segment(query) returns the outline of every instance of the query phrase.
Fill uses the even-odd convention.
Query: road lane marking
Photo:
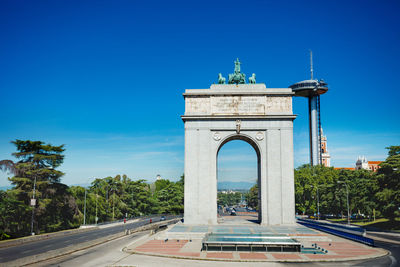
[[[391,263],[390,267],[398,266],[397,265],[397,261],[393,256],[389,256],[390,260],[391,258]]]

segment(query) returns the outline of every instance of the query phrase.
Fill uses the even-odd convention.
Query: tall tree
[[[4,239],[13,238],[19,237],[24,235],[28,235],[30,229],[29,227],[30,219],[29,215],[31,210],[29,206],[18,200],[15,193],[9,190],[7,191],[0,191],[0,240]]]
[[[64,173],[55,169],[62,164],[64,157],[63,152],[65,151],[64,145],[58,146],[53,146],[40,141],[21,140],[11,141],[16,146],[17,152],[11,154],[19,160],[15,163],[8,162],[8,169],[15,173],[13,177],[9,179],[14,188],[11,190],[18,200],[28,206],[30,205],[30,199],[34,197],[37,201],[33,207],[34,211],[34,231],[37,233],[66,229],[77,226],[76,215],[78,214],[78,210],[74,200],[71,195],[67,186],[60,183],[60,178]],[[26,228],[22,232],[26,233]]]
[[[253,208],[259,211],[259,200],[258,193],[259,189],[257,184],[254,185],[254,186],[250,188],[249,192],[246,194],[246,198],[247,204],[248,206]]]
[[[381,213],[386,217],[392,220],[394,220],[396,216],[399,216],[400,202],[400,146],[391,146],[386,149],[389,149],[388,156],[386,160],[380,164],[380,168],[378,170],[378,175],[377,177],[379,185],[379,190],[376,195]]]

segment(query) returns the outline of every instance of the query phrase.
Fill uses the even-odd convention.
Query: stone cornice
[[[232,119],[252,119],[256,120],[265,119],[269,120],[274,119],[286,119],[293,120],[298,116],[293,114],[288,115],[284,115],[280,114],[278,115],[182,115],[181,117],[183,121],[190,120],[207,120]]]

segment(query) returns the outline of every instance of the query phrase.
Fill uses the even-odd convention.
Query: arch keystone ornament
[[[232,140],[242,140],[250,144],[254,149],[257,155],[259,196],[259,222],[264,225],[295,224],[294,171],[293,146],[293,121],[296,117],[292,112],[292,98],[294,94],[290,88],[268,88],[262,83],[251,83],[247,84],[240,82],[226,84],[222,83],[214,84],[208,89],[186,89],[183,95],[185,100],[185,114],[181,116],[185,126],[185,162],[184,223],[188,225],[217,225],[217,162],[218,152],[224,144]],[[235,71],[239,73],[239,65],[237,59]]]
[[[256,140],[258,141],[262,141],[264,138],[264,134],[261,132],[257,132],[256,136]]]
[[[221,136],[220,136],[219,132],[215,132],[213,136],[214,140],[216,141],[220,141],[221,140]]]

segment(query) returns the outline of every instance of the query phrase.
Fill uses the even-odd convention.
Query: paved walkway
[[[126,252],[147,255],[187,259],[206,260],[243,261],[294,261],[292,262],[318,261],[358,260],[379,257],[388,254],[385,250],[378,248],[371,247],[312,229],[300,225],[288,226],[262,226],[254,224],[235,225],[229,224],[225,224],[212,226],[186,226],[182,224],[178,224],[165,231],[149,237],[139,242],[132,244],[125,249]],[[194,234],[205,233],[209,232],[250,234],[254,233],[283,234],[287,235],[295,239],[301,243],[303,247],[301,252],[259,252],[229,251],[213,252],[202,251],[202,239],[197,236],[191,239],[187,238],[181,238],[186,235],[190,236]],[[169,238],[175,235],[180,238]],[[316,247],[312,246],[316,243]]]

